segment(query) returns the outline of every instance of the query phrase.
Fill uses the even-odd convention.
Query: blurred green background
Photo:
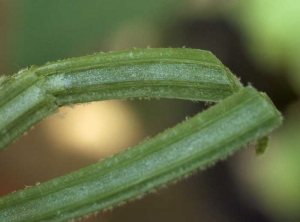
[[[86,220],[90,222],[95,221],[115,222],[122,221],[191,221],[259,221],[300,221],[300,37],[300,0],[294,0],[153,0],[149,1],[137,0],[38,1],[30,0],[20,1],[14,0],[8,1],[0,0],[0,74],[12,74],[31,65],[41,65],[50,61],[100,52],[149,47],[186,47],[210,50],[246,84],[250,84],[267,93],[284,115],[284,125],[272,134],[269,148],[263,157],[256,157],[252,146],[245,149],[224,162],[219,163],[209,169],[143,198]],[[0,195],[42,182],[93,163],[100,159],[117,152],[182,121],[187,116],[191,116],[205,109],[205,104],[174,100],[153,100],[149,101],[117,101],[96,103],[70,108],[62,108],[61,113],[43,121],[27,134],[0,153]]]

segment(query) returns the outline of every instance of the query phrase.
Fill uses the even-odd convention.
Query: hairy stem
[[[68,104],[122,98],[155,98],[159,97],[209,101],[219,101],[231,95],[242,87],[240,83],[218,59],[209,52],[205,51],[188,49],[146,49],[93,55],[50,63],[40,67],[33,67],[10,77],[2,78],[0,82],[0,149],[5,147],[33,125],[47,116],[57,112],[58,107]]]
[[[120,203],[134,197],[142,195],[164,184],[178,179],[199,169],[204,168],[229,155],[246,144],[267,134],[281,123],[281,117],[268,98],[249,86],[234,95],[183,123],[133,148],[90,166],[40,185],[17,192],[0,199],[0,221],[64,221],[94,212]]]
[[[69,104],[112,99],[141,98],[155,98],[160,97],[219,102],[216,105],[171,129],[134,147],[105,160],[72,173],[0,198],[0,221],[65,221],[98,211],[121,203],[144,194],[170,182],[175,181],[199,169],[203,169],[228,156],[250,142],[257,140],[257,152],[262,153],[266,148],[268,134],[281,124],[282,117],[267,96],[251,87],[243,87],[235,76],[214,57],[210,52],[190,49],[146,49],[94,55],[60,61],[22,71],[10,77],[0,77],[0,150],[5,147],[33,125],[45,117],[57,112],[58,107]]]

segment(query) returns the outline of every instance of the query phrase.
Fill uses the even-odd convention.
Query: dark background
[[[261,91],[267,92],[285,118],[283,126],[271,135],[271,141],[266,154],[262,157],[257,157],[252,147],[248,147],[227,160],[219,163],[208,169],[137,201],[128,204],[86,220],[110,222],[127,221],[172,221],[177,222],[192,221],[300,221],[300,75],[300,2],[296,0],[226,0],[153,0],[149,1],[133,0],[41,1],[37,0],[17,1],[0,1],[0,74],[10,75],[31,65],[41,65],[50,61],[100,52],[149,47],[184,47],[210,50],[246,84],[251,84]],[[0,153],[0,195],[45,181],[96,162],[100,159],[124,149],[179,123],[187,116],[192,116],[206,108],[205,104],[163,99],[147,101],[118,101],[93,103],[72,108],[62,108],[61,113],[43,121],[21,138]]]

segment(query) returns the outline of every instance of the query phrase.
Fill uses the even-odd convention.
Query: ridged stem
[[[214,163],[218,160],[223,159],[250,142],[268,134],[281,123],[281,116],[267,97],[251,87],[247,87],[237,93],[205,111],[167,131],[130,149],[105,160],[72,173],[52,180],[48,182],[14,193],[0,199],[0,221],[64,221],[79,217],[123,202],[127,200],[144,194],[165,184],[178,179],[193,172],[198,169],[202,169]]]
[[[207,101],[220,101],[242,88],[239,82],[220,61],[209,52],[205,51],[188,49],[146,49],[93,55],[50,63],[40,67],[33,67],[10,77],[2,78],[0,82],[0,149],[5,147],[32,126],[47,116],[57,112],[58,107],[69,104],[112,99],[141,98],[156,98],[160,97]]]

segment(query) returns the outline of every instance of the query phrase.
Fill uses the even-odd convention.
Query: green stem
[[[57,111],[60,106],[99,100],[135,98],[155,98],[160,97],[220,102],[214,106],[183,123],[133,148],[90,166],[39,185],[0,198],[0,221],[67,221],[115,205],[144,194],[165,184],[213,164],[217,161],[225,158],[251,141],[259,139],[258,152],[262,152],[266,144],[265,136],[282,123],[282,118],[268,97],[251,87],[243,88],[238,79],[209,52],[189,49],[146,49],[94,55],[51,63],[38,67],[32,67],[13,76],[0,78],[0,149],[5,147],[37,122]]]
[[[57,111],[58,107],[69,104],[112,99],[140,98],[155,98],[159,97],[209,101],[220,101],[242,88],[239,82],[221,62],[209,52],[205,51],[188,49],[146,49],[93,55],[79,58],[75,58],[47,64],[40,67],[33,67],[11,77],[3,78],[0,82],[0,150],[6,146],[36,123]]]
[[[142,195],[162,185],[180,178],[198,169],[202,169],[214,163],[218,160],[223,159],[248,143],[268,134],[281,123],[281,116],[267,97],[251,87],[246,87],[223,101],[183,123],[133,148],[90,166],[34,187],[14,193],[0,199],[0,221],[64,221],[84,215],[121,203],[131,198]]]

